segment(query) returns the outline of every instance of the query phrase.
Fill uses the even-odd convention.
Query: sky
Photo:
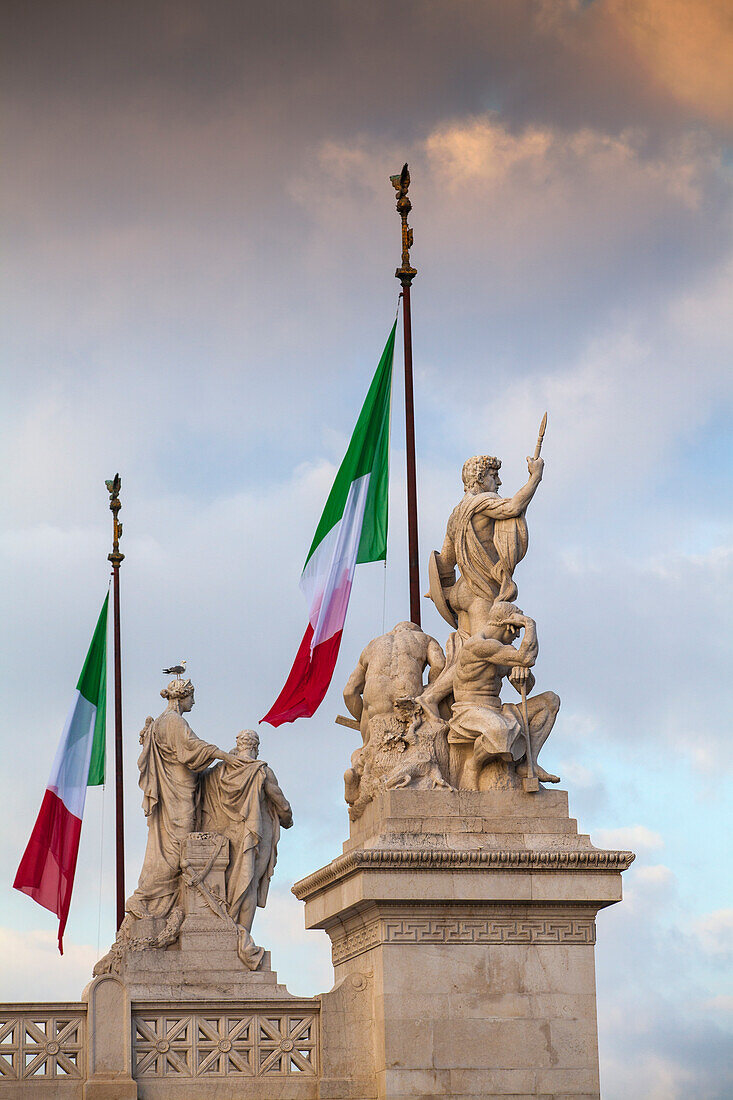
[[[474,452],[500,455],[505,493],[523,485],[542,413],[548,411],[545,476],[529,511],[530,551],[516,572],[521,607],[539,623],[538,690],[557,690],[563,706],[542,758],[569,792],[571,812],[596,845],[634,849],[638,859],[624,876],[624,902],[598,914],[597,980],[602,1089],[607,1100],[719,1100],[731,1094],[733,910],[730,877],[730,443],[733,259],[733,10],[727,0],[458,0],[243,2],[66,2],[9,8],[3,57],[5,246],[2,392],[0,403],[0,651],[3,844],[0,850],[0,998],[76,1000],[114,935],[113,786],[89,791],[65,956],[55,953],[56,918],[9,887],[38,809],[71,696],[108,582],[110,523],[104,479],[122,473],[122,582],[127,884],[133,890],[146,842],[135,764],[144,717],[161,711],[162,667],[186,657],[198,700],[190,721],[197,734],[228,749],[239,729],[254,726],[281,689],[307,620],[298,580],[313,532],[395,314],[400,240],[389,175],[410,162],[416,277],[412,293],[421,564],[442,541],[447,516],[461,495],[460,466]],[[293,805],[296,827],[283,834],[268,905],[253,927],[291,993],[311,995],[333,984],[327,935],[306,930],[290,884],[337,856],[348,831],[342,776],[356,741],[333,717],[343,709],[340,691],[366,642],[408,615],[402,404],[398,356],[393,405],[388,563],[360,566],[332,687],[316,716],[276,730],[261,726],[262,749]],[[444,644],[448,629],[427,600],[422,624]]]

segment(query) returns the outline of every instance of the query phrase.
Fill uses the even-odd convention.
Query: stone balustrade
[[[235,1078],[304,1076],[314,1078],[318,1069],[318,1009],[312,1002],[295,1011],[292,1004],[251,1010],[246,1006],[196,1004],[173,1011],[171,1005],[132,1007],[132,1076],[138,1080],[152,1078]]]
[[[229,1083],[235,1092],[247,1081],[247,1096],[269,1100],[274,1089],[281,1100],[309,1100],[316,1097],[319,1068],[319,1001],[290,999],[285,1003],[148,1003],[132,1004],[130,1015],[130,1072],[141,1100],[169,1093],[175,1081],[176,1096],[202,1096],[201,1087],[208,1081],[220,1092]],[[87,1072],[91,1062],[87,1049],[87,1003],[48,1003],[41,1006],[20,1003],[0,1005],[0,1100],[83,1100],[93,1094]]]
[[[87,1007],[86,1003],[60,1002],[40,1005],[18,1003],[0,1004],[0,1096],[7,1097],[10,1089],[29,1098],[38,1094],[39,1088],[44,1087],[43,1096],[73,1097],[81,1094],[80,1082],[84,1080],[86,1069],[86,1027]]]

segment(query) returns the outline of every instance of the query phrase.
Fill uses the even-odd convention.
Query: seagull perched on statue
[[[179,664],[162,670],[164,674],[171,675],[178,677],[182,676],[185,672],[186,664],[186,660],[181,660]]]

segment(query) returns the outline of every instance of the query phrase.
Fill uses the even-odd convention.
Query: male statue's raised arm
[[[529,475],[528,481],[510,498],[495,498],[489,494],[482,506],[493,518],[516,518],[525,512],[535,493],[543,476],[544,462],[542,458],[535,459],[528,456],[527,460]]]
[[[475,658],[506,668],[530,669],[536,661],[538,654],[538,646],[536,624],[533,619],[517,611],[503,620],[503,626],[513,627],[518,631],[523,628],[524,633],[518,648],[509,642],[501,641],[494,637],[484,637],[478,634],[470,643],[472,652]]]

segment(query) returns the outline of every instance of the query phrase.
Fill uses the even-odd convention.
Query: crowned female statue
[[[194,686],[190,680],[174,679],[160,693],[167,701],[167,709],[156,719],[148,718],[140,737],[143,748],[137,763],[140,771],[139,785],[143,791],[143,808],[148,824],[147,847],[137,889],[126,903],[126,911],[134,917],[167,917],[179,901],[181,882],[181,845],[188,835],[196,829],[196,800],[199,775],[215,761],[227,761],[236,766],[239,762],[228,753],[196,737],[183,715],[191,710],[194,704]]]

